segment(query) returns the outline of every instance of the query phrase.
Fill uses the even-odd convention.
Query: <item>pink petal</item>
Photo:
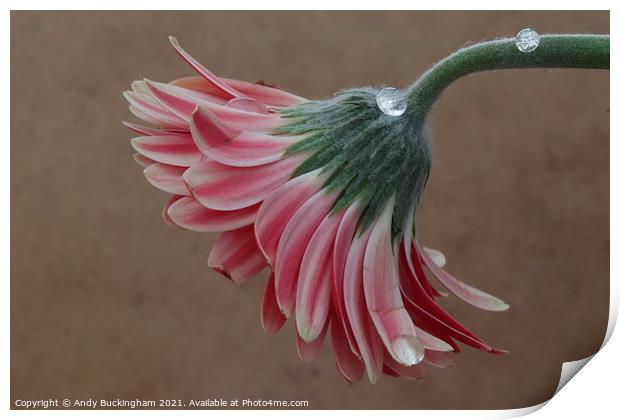
[[[171,135],[171,132],[166,130],[147,127],[140,125],[128,122],[122,121],[122,124],[137,133],[149,136],[166,136]]]
[[[258,206],[254,206],[234,211],[221,211],[205,208],[202,204],[192,197],[184,197],[173,204],[168,210],[168,215],[175,224],[186,229],[198,232],[224,232],[238,229],[245,226],[252,225],[256,217]]]
[[[143,172],[148,181],[155,187],[165,192],[178,195],[189,195],[189,191],[186,186],[182,176],[187,168],[156,163],[155,164],[148,166]]]
[[[436,330],[456,338],[466,344],[485,351],[498,354],[502,354],[506,351],[495,349],[488,345],[457,321],[437,304],[424,290],[415,273],[409,266],[404,255],[404,249],[401,245],[400,260],[400,273],[402,278],[406,278],[410,281],[401,281],[401,287],[402,295],[406,300],[409,306],[419,320],[430,326],[425,328],[436,336],[441,335]]]
[[[265,134],[249,132],[243,132],[229,142],[206,150],[205,154],[214,160],[227,165],[241,167],[252,167],[275,162],[283,158],[288,147],[297,142],[300,138],[285,136],[273,136]]]
[[[196,199],[200,201],[206,207],[217,210],[235,210],[253,205],[262,201],[273,191],[288,180],[295,169],[300,165],[304,158],[303,156],[295,155],[271,164],[247,168],[241,168],[229,166],[213,161],[208,161],[192,167],[185,172],[184,177]]]
[[[173,80],[169,84],[191,90],[199,93],[201,97],[208,99],[211,102],[217,103],[225,106],[229,101],[229,99],[218,95],[220,92],[213,88],[213,86],[201,76],[189,76]]]
[[[444,341],[425,331],[421,329],[416,326],[416,331],[417,337],[424,346],[425,350],[429,350],[449,352],[454,350],[452,346]]]
[[[416,317],[417,322],[428,324],[439,331],[443,331],[447,334],[472,347],[495,354],[503,354],[508,353],[504,350],[496,349],[488,345],[453,319],[449,320],[445,319],[443,315],[436,315],[437,310],[432,313],[423,308],[418,304],[407,298],[408,303]],[[449,337],[444,337],[444,340],[448,341]],[[440,334],[437,332],[433,332],[436,336]],[[456,348],[455,344],[451,343],[452,347]]]
[[[256,220],[255,227],[256,236],[260,247],[267,260],[268,264],[273,267],[275,260],[278,243],[287,224],[299,208],[314,194],[319,190],[324,179],[319,176],[320,170],[316,170],[294,178],[284,184],[268,195],[262,203]]]
[[[425,350],[424,362],[429,365],[440,368],[445,368],[454,366],[456,360],[455,353],[451,352],[436,351],[430,350]]]
[[[253,83],[231,79],[224,78],[220,78],[223,82],[239,91],[245,97],[251,98],[265,105],[279,107],[288,107],[297,105],[307,101],[306,99],[280,89]],[[171,83],[175,85],[210,94],[219,94],[218,90],[213,88],[209,82],[200,76],[191,76],[175,80]]]
[[[364,363],[352,352],[350,347],[342,325],[336,317],[332,317],[331,324],[331,342],[335,357],[336,362],[338,369],[349,383],[358,383],[364,373]]]
[[[157,119],[152,117],[146,114],[134,106],[130,104],[129,107],[129,111],[135,116],[141,120],[148,123],[159,126],[162,123]]]
[[[508,309],[509,305],[497,298],[480,290],[461,282],[439,267],[426,252],[420,250],[420,246],[416,243],[413,244],[416,251],[421,257],[424,263],[431,271],[436,278],[449,290],[455,295],[471,305],[484,310],[495,311],[503,311]]]
[[[257,166],[281,160],[287,148],[292,144],[300,140],[300,137],[274,136],[251,132],[241,132],[225,125],[211,112],[200,105],[193,115],[190,124],[192,135],[197,146],[204,154],[216,161],[226,165],[242,167]]]
[[[295,214],[288,223],[283,232],[277,248],[274,271],[275,275],[276,296],[280,307],[287,318],[291,315],[295,305],[297,282],[303,257],[309,242],[319,225],[331,209],[338,195],[334,192],[326,195],[324,191],[319,191],[310,198]]]
[[[252,225],[232,231],[225,232],[218,238],[210,253],[208,260],[208,266],[236,283],[244,282],[262,270],[266,265],[263,257],[257,246]]]
[[[360,356],[364,362],[369,380],[373,384],[377,382],[383,369],[383,346],[380,338],[369,317],[364,297],[363,284],[363,262],[370,231],[366,230],[362,235],[355,235],[348,252],[344,275],[343,292],[343,297],[347,316],[351,325],[351,330],[359,349]]]
[[[184,198],[185,197],[180,195],[177,195],[173,196],[169,199],[164,207],[162,215],[163,218],[166,223],[171,226],[177,226],[175,222],[169,217],[168,212],[169,208],[175,203],[180,200]]]
[[[424,355],[424,347],[416,337],[416,333],[412,320],[405,308],[401,297],[392,244],[392,216],[395,198],[391,198],[372,228],[364,260],[364,290],[368,309],[379,334],[385,346],[395,360],[407,367],[419,363]]]
[[[141,166],[145,168],[156,163],[155,161],[142,155],[139,153],[134,153],[133,156],[134,161],[140,165]]]
[[[226,106],[213,102],[201,97],[199,92],[194,91],[169,84],[162,83],[146,80],[147,85],[151,93],[157,100],[162,105],[172,114],[183,121],[189,121],[197,106],[203,106],[208,109],[225,123],[230,126],[241,130],[254,131],[269,131],[281,124],[281,119],[279,115],[275,114],[265,114],[250,112],[232,107]]]
[[[412,272],[415,273],[417,280],[423,289],[427,296],[433,299],[440,296],[446,296],[446,293],[441,293],[434,288],[431,284],[427,277],[422,268],[420,257],[413,251],[414,256],[411,262],[407,261]]]
[[[359,206],[359,202],[356,201],[348,207],[341,222],[335,239],[333,251],[332,296],[334,303],[335,312],[342,323],[346,337],[350,345],[351,349],[355,354],[359,355],[359,351],[352,332],[350,323],[347,316],[344,301],[343,288],[345,269],[348,253],[357,228],[357,223],[360,215]]]
[[[231,79],[223,79],[228,84],[236,89],[244,95],[265,104],[280,107],[289,107],[297,105],[307,101],[306,99],[280,89],[253,83]]]
[[[176,85],[152,81],[148,79],[144,79],[144,81],[149,93],[162,107],[182,120],[189,121],[192,114],[198,105],[211,104],[213,97],[203,93],[181,87]],[[225,103],[216,103],[220,106],[225,106]]]
[[[437,291],[428,281],[423,272],[418,272],[418,267],[413,264],[411,246],[413,242],[412,235],[413,237],[413,223],[414,213],[413,209],[409,214],[405,225],[403,237],[403,247],[405,259],[411,270],[418,274],[418,280],[430,298],[444,296],[446,295]]]
[[[263,104],[259,102],[254,99],[245,97],[235,98],[227,102],[226,106],[250,112],[268,114],[269,112]]]
[[[321,331],[326,321],[330,308],[330,295],[332,268],[332,259],[335,236],[345,211],[341,211],[336,214],[328,214],[323,220],[313,234],[304,253],[299,273],[296,301],[296,319],[299,336],[306,341],[313,341]]]
[[[221,96],[230,98],[244,96],[228,85],[203,66],[181,47],[176,37],[170,36],[169,40],[176,51],[180,56],[184,60],[214,88],[219,94]]]
[[[190,121],[190,128],[192,136],[196,145],[203,153],[210,149],[229,142],[240,134],[240,130],[230,127],[217,118],[213,113],[203,106],[198,105],[192,114]]]
[[[286,317],[281,312],[277,304],[275,293],[275,286],[274,273],[272,272],[268,280],[263,297],[262,308],[262,314],[261,318],[263,330],[269,334],[276,334],[282,327],[286,321]]]
[[[170,135],[168,136],[146,136],[133,138],[131,141],[132,147],[139,153],[155,161],[171,165],[188,167],[197,164],[203,158],[203,154],[196,148],[191,137],[186,135]]]
[[[129,103],[138,110],[152,119],[160,123],[166,124],[174,127],[187,128],[187,122],[180,118],[176,115],[160,105],[156,100],[144,94],[126,91],[124,92],[124,96]]]
[[[296,343],[298,355],[303,362],[309,362],[313,360],[318,354],[321,348],[325,338],[329,323],[325,323],[324,327],[319,336],[314,340],[310,342],[305,341],[298,335],[296,335]]]

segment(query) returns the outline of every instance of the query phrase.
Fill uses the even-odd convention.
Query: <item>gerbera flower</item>
[[[298,353],[303,360],[311,360],[321,347],[328,330],[338,369],[349,382],[357,382],[365,371],[373,384],[382,373],[420,379],[424,365],[444,367],[453,365],[454,353],[460,351],[456,341],[492,353],[501,353],[472,333],[436,304],[442,294],[429,282],[427,271],[456,296],[481,309],[499,311],[509,308],[503,301],[463,283],[444,271],[445,257],[438,251],[423,248],[415,238],[415,213],[431,167],[431,151],[428,133],[407,110],[402,116],[386,115],[377,104],[378,89],[366,88],[343,91],[324,101],[310,101],[271,86],[216,77],[187,53],[171,38],[172,46],[199,75],[162,83],[146,80],[133,82],[131,91],[125,92],[132,114],[155,127],[124,123],[142,136],[132,139],[136,161],[143,165],[146,179],[156,187],[173,195],[164,208],[164,218],[172,225],[198,232],[222,232],[209,256],[208,265],[237,284],[247,280],[265,268],[271,272],[263,297],[262,321],[265,331],[275,334],[289,318],[296,323]]]

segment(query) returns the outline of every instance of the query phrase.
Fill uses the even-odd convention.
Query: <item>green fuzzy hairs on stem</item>
[[[505,38],[476,44],[460,49],[434,65],[409,87],[407,92],[408,100],[408,110],[410,114],[425,116],[443,91],[453,82],[469,74],[478,72],[507,69],[548,68],[599,69],[609,70],[610,62],[610,37],[606,35],[566,34],[541,35],[539,46],[533,51],[525,53],[516,48],[516,38]]]

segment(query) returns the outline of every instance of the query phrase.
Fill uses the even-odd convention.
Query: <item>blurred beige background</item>
[[[272,338],[261,331],[259,316],[264,276],[238,287],[208,270],[205,262],[214,236],[174,230],[162,222],[160,212],[167,195],[150,187],[131,157],[130,132],[119,125],[122,119],[132,119],[121,94],[133,79],[144,77],[165,81],[192,73],[168,45],[167,35],[176,34],[186,48],[218,75],[252,81],[264,79],[308,98],[324,97],[339,89],[370,84],[406,86],[430,65],[465,43],[514,34],[526,26],[542,32],[609,32],[608,12],[251,12],[12,12],[11,29],[11,399],[77,398],[174,399],[232,398],[310,400],[310,408],[457,409],[517,408],[536,404],[549,398],[557,386],[562,362],[587,357],[600,347],[607,324],[609,271],[609,73],[604,71],[564,70],[507,71],[474,75],[458,82],[446,92],[433,113],[435,162],[417,228],[424,242],[446,252],[451,273],[506,300],[513,307],[506,313],[484,313],[451,297],[443,301],[446,309],[492,344],[511,351],[507,356],[495,356],[465,348],[454,369],[429,369],[426,379],[416,382],[385,377],[374,387],[365,382],[350,387],[339,375],[327,347],[310,365],[297,360],[291,325]]]

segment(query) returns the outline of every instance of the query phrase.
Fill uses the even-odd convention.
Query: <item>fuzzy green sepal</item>
[[[430,137],[417,118],[408,118],[406,114],[401,116],[388,116],[377,107],[376,96],[378,89],[370,88],[362,88],[340,92],[328,100],[308,102],[296,107],[280,111],[282,117],[290,119],[288,123],[277,129],[276,133],[286,135],[306,135],[303,140],[289,147],[286,153],[290,155],[302,152],[310,152],[310,156],[295,170],[293,177],[321,168],[331,174],[323,186],[328,191],[341,191],[332,211],[337,212],[359,199],[362,205],[362,214],[358,227],[361,233],[374,222],[391,196],[395,195],[396,201],[393,219],[393,227],[395,236],[403,230],[408,214],[415,211],[429,174],[431,163]]]

